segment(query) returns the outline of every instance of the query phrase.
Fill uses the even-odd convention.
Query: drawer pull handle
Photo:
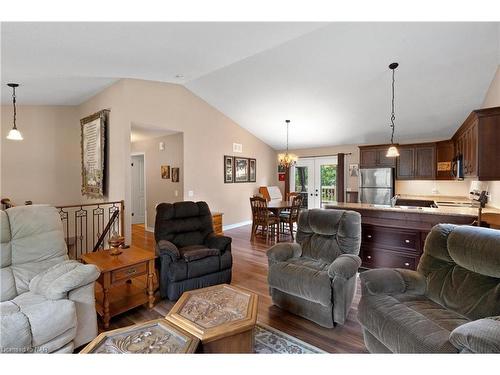
[[[372,235],[367,235],[367,238],[372,238]]]
[[[405,243],[408,243],[406,244],[410,243],[410,240],[409,239],[405,239]]]
[[[136,273],[136,269],[134,268],[130,269],[129,269],[125,272],[129,275]]]
[[[367,259],[371,259],[372,257],[371,256],[367,256]]]
[[[409,266],[411,265],[407,262],[405,262],[404,265],[408,267]]]

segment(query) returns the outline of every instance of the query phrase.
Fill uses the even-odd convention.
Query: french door
[[[295,166],[291,169],[290,190],[301,193],[304,197],[303,206],[309,209],[314,208],[323,208],[325,203],[333,202],[337,200],[336,182],[337,162],[337,156],[333,157],[299,158]]]

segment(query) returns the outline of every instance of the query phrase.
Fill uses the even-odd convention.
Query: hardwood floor
[[[271,245],[266,244],[264,239],[257,237],[255,241],[250,242],[250,225],[225,231],[225,235],[232,237],[233,271],[232,284],[241,287],[249,289],[259,295],[258,322],[262,322],[331,353],[362,353],[367,352],[364,343],[361,328],[356,318],[357,310],[360,294],[359,285],[351,311],[345,324],[331,329],[324,328],[314,323],[273,306],[268,290],[267,277],[267,262],[266,251]],[[151,311],[144,307],[140,307],[113,318],[110,323],[110,330],[165,316],[172,307],[174,302],[159,299],[158,294],[155,306]],[[143,226],[133,224],[132,245],[153,251],[154,247],[154,237],[153,233],[145,231]],[[99,321],[100,332],[103,323]]]

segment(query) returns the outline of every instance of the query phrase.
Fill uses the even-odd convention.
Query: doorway
[[[303,206],[308,209],[317,208],[323,208],[325,203],[335,202],[337,199],[337,191],[336,187],[337,177],[337,156],[332,157],[299,158],[295,166],[291,168],[290,191],[295,191],[303,194]]]
[[[142,152],[141,154],[131,154],[131,180],[132,210],[131,214],[132,218],[132,224],[146,224],[145,199],[145,156]]]

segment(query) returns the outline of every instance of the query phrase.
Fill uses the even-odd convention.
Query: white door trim
[[[144,166],[143,170],[144,178],[143,176],[144,186],[144,207],[145,213],[144,211],[145,219],[145,228],[148,228],[148,224],[147,217],[148,219],[147,212],[148,214],[147,205],[147,190],[146,169],[146,156],[145,152],[131,152],[129,157],[136,156],[143,156]],[[132,180],[130,180],[130,181],[132,185]]]

